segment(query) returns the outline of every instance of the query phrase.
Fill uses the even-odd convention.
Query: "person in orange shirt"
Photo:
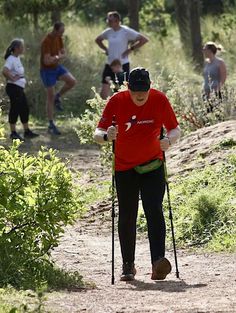
[[[54,109],[54,105],[57,110],[62,111],[63,109],[61,103],[61,96],[76,85],[76,80],[70,72],[63,66],[59,63],[65,58],[66,55],[62,38],[65,28],[64,23],[60,22],[56,22],[53,27],[53,31],[46,35],[41,44],[40,72],[40,75],[47,92],[47,102],[46,106],[49,123],[48,129],[49,133],[56,135],[60,135],[61,133],[56,126],[53,121]],[[58,79],[64,81],[64,84],[58,93],[55,94],[55,86]]]

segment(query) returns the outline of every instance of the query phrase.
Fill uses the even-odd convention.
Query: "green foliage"
[[[78,210],[76,200],[73,191],[72,179],[71,174],[64,163],[56,156],[56,152],[52,150],[41,149],[36,156],[30,156],[26,154],[21,155],[18,150],[18,143],[15,141],[9,151],[1,146],[0,153],[0,166],[1,170],[0,177],[0,247],[1,252],[0,257],[0,281],[2,286],[9,283],[15,286],[22,286],[29,281],[32,274],[40,281],[41,269],[47,264],[51,263],[47,260],[52,248],[57,246],[61,235],[64,231],[64,226],[72,223]]]
[[[236,109],[235,100],[235,94],[233,91],[233,87],[227,86],[223,91],[223,100],[218,99],[213,93],[209,101],[203,100],[200,89],[198,95],[191,87],[194,82],[192,81],[190,82],[186,79],[181,79],[175,75],[169,77],[168,85],[166,93],[167,96],[173,106],[178,118],[179,122],[184,133],[195,130],[202,127],[211,125],[216,123],[220,121],[224,121],[230,118],[234,113]],[[207,112],[210,107],[210,104],[213,108],[213,112]]]
[[[93,91],[95,95],[94,98],[87,100],[87,104],[88,104],[90,108],[85,110],[85,111],[81,116],[81,117],[77,119],[75,130],[82,144],[94,144],[94,140],[93,137],[95,129],[101,117],[103,109],[105,105],[106,101],[102,99],[98,93],[96,92],[95,88],[92,88]],[[101,163],[104,165],[112,164],[111,163],[112,156],[111,151],[111,144],[105,144],[101,146]]]
[[[166,14],[165,1],[163,0],[157,0],[153,1],[149,0],[150,1],[145,1],[145,2],[140,12],[140,23],[141,25],[146,31],[153,32],[162,40],[164,40],[162,38],[167,36],[168,34],[168,30],[171,24],[170,16],[167,12]]]
[[[236,141],[232,138],[228,138],[230,139],[225,139],[220,142],[219,147],[222,148],[228,147],[232,147],[236,146]]]
[[[48,11],[59,10],[65,9],[70,4],[70,0],[53,0],[49,1],[41,0],[16,0],[18,1],[12,0],[1,0],[1,7],[4,14],[10,19],[16,16],[21,16],[25,14],[38,14],[47,13]]]
[[[45,297],[43,292],[41,291],[36,292],[38,293],[31,291],[17,291],[11,287],[7,286],[9,287],[2,289],[0,289],[0,313],[41,313],[46,312],[44,309],[44,305]],[[14,307],[13,305],[14,302]]]
[[[92,89],[94,93],[94,98],[87,100],[87,105],[88,103],[89,108],[85,110],[85,111],[77,121],[78,125],[77,124],[76,130],[82,144],[90,144],[94,143],[93,136],[95,128],[98,123],[105,105],[106,101],[102,99],[98,93],[96,91],[94,87]]]
[[[200,170],[195,170],[188,176],[184,177],[180,177],[170,184],[171,196],[171,200],[174,222],[177,244],[184,247],[203,245],[210,250],[218,251],[223,250],[234,251],[236,246],[235,238],[236,220],[236,204],[235,200],[236,188],[236,159],[235,155],[228,159],[227,163],[221,165],[217,165]],[[138,223],[141,230],[146,230],[146,223],[142,211],[139,215]],[[164,200],[164,208],[167,221],[168,215],[168,206],[167,199]],[[170,240],[170,227],[168,222],[168,228],[167,232]]]
[[[127,5],[125,0],[81,0],[79,1],[75,1],[75,9],[76,11],[82,19],[84,22],[104,21],[106,17],[106,13],[110,11],[119,11],[122,17],[127,15]]]
[[[231,157],[226,164],[216,166],[207,168],[200,171],[194,171],[190,177],[180,178],[172,184],[171,189],[174,188],[172,203],[173,208],[175,208],[176,228],[177,239],[181,244],[190,245],[207,244],[208,248],[215,250],[235,250],[235,243],[236,205],[234,196],[236,192],[235,178],[236,172],[236,157]]]

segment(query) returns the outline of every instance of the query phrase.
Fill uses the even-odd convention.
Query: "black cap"
[[[132,70],[129,75],[128,86],[131,91],[148,91],[150,88],[150,84],[151,84],[150,80],[149,73],[146,69],[141,67],[137,67]]]

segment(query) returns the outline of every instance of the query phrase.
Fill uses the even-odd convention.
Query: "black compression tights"
[[[165,189],[164,169],[163,165],[158,169],[145,174],[138,174],[135,170],[119,171],[115,173],[116,185],[119,207],[119,216],[118,229],[123,262],[134,262],[135,257],[136,225],[139,197],[140,192],[141,196],[144,212],[147,220],[148,232],[148,236],[150,244],[151,257],[152,263],[156,260],[165,255],[165,237],[166,231],[165,222],[162,209],[162,205]]]

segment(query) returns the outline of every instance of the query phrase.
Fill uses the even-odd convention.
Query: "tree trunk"
[[[33,19],[34,31],[37,32],[38,32],[39,28],[38,17],[38,12],[33,12]]]
[[[196,65],[196,70],[201,70],[203,65],[202,43],[201,31],[200,22],[200,5],[198,0],[191,0],[189,1],[190,5],[190,27],[191,35],[192,55],[193,61]]]
[[[183,48],[187,55],[190,56],[191,54],[191,46],[190,48],[191,42],[191,36],[189,24],[189,0],[174,0],[175,2],[175,6],[176,18],[180,34],[181,42],[182,42]]]
[[[139,0],[129,0],[127,1],[128,9],[128,13],[130,24],[129,22],[130,27],[138,31],[139,29]]]
[[[56,22],[57,22],[61,20],[61,14],[60,10],[55,10],[51,12],[51,20],[53,26]]]

